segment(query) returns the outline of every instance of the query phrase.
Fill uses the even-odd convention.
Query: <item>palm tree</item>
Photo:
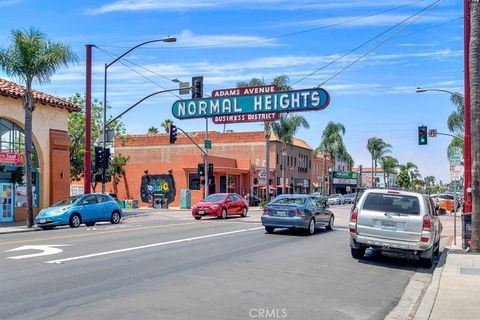
[[[456,110],[452,112],[449,116],[447,122],[448,129],[457,137],[453,137],[447,149],[447,152],[451,152],[455,147],[460,148],[463,152],[464,142],[464,97],[460,93],[456,92],[451,95],[451,102],[456,106]]]
[[[399,165],[398,160],[395,158],[391,156],[384,156],[379,159],[381,168],[383,169],[384,175],[384,179],[385,187],[390,187],[389,183],[390,179],[390,174],[394,174],[396,173],[396,169]]]
[[[341,160],[348,153],[344,144],[342,136],[345,134],[345,128],[343,124],[330,121],[326,126],[322,133],[322,139],[318,147],[317,146],[316,152],[320,152],[327,153],[331,156],[330,170],[333,174],[336,160]],[[323,172],[324,177],[327,172]]]
[[[469,57],[470,87],[471,96],[470,105],[471,148],[472,162],[472,195],[472,213],[471,252],[480,252],[480,129],[478,124],[480,120],[480,2],[476,1],[470,1],[471,13],[470,25],[471,29]]]
[[[31,229],[33,221],[32,167],[31,150],[32,152],[32,120],[35,104],[32,85],[36,82],[41,84],[48,83],[57,70],[63,66],[68,67],[69,63],[78,61],[76,54],[71,49],[69,45],[47,39],[44,34],[33,28],[28,30],[12,30],[11,35],[12,43],[8,48],[0,50],[0,66],[8,75],[18,79],[25,84],[25,90],[23,98],[23,105],[25,112],[25,151],[26,173],[27,213],[27,227]]]
[[[157,134],[159,133],[158,128],[151,126],[153,127],[148,128],[147,134],[151,135],[152,134]]]
[[[272,131],[276,136],[277,138],[282,144],[282,194],[285,194],[285,167],[284,158],[283,154],[286,152],[287,146],[293,144],[294,137],[298,130],[303,127],[307,129],[311,127],[310,126],[307,120],[302,116],[298,115],[286,114],[282,114],[279,120],[272,123],[271,126]]]
[[[270,185],[269,181],[270,169],[270,144],[271,130],[271,126],[270,122],[264,122],[265,147],[266,147],[265,167],[267,175],[266,180],[266,201],[269,202],[270,194]],[[289,80],[288,75],[282,75],[275,77],[272,83],[277,85],[280,90],[290,90],[291,86],[288,84]],[[242,81],[236,83],[238,88],[244,87],[248,87],[265,85],[264,79],[253,78],[248,81]],[[224,133],[226,130],[226,125],[224,125]]]
[[[164,122],[161,123],[161,127],[163,127],[165,131],[165,133],[169,133],[170,126],[173,125],[173,121],[170,119],[165,119]]]
[[[377,163],[380,158],[391,152],[390,148],[392,147],[390,144],[386,143],[383,139],[376,137],[371,137],[373,138],[369,138],[367,144],[367,148],[371,155],[372,163],[372,181],[373,187],[376,187],[376,182],[374,178],[376,174]]]

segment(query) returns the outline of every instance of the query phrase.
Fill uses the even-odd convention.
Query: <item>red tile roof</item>
[[[66,109],[71,112],[76,111],[80,111],[80,107],[66,100],[56,97],[34,90],[33,95],[35,102],[50,106],[62,108]],[[0,78],[0,95],[11,97],[17,99],[21,99],[25,91],[25,87],[19,85],[13,82]]]

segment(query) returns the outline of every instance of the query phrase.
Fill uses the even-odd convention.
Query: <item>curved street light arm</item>
[[[434,91],[443,92],[447,93],[451,95],[456,95],[460,93],[453,92],[448,90],[441,89],[429,88],[425,88],[417,87],[416,91],[417,93],[421,93],[429,91]]]

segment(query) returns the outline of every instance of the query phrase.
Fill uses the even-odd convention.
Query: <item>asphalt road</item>
[[[119,225],[99,224],[95,227],[65,228],[37,232],[0,235],[0,274],[1,292],[0,319],[274,319],[382,319],[396,305],[405,287],[415,272],[432,272],[418,267],[414,261],[371,255],[360,261],[351,258],[348,243],[348,231],[341,227],[332,231],[318,230],[315,235],[310,237],[298,232],[282,231],[267,235],[255,219],[232,218],[225,220],[209,219],[195,221],[185,212],[163,211],[132,215]],[[38,257],[11,258],[41,252],[25,246],[46,245],[60,252]],[[334,208],[340,217],[348,208]],[[21,247],[25,250],[10,251]]]

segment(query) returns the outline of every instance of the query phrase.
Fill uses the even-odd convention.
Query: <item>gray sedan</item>
[[[334,223],[334,215],[327,207],[326,203],[322,202],[319,197],[309,195],[293,194],[291,195],[282,195],[277,197],[265,207],[261,218],[262,224],[265,228],[266,232],[273,233],[276,228],[280,228],[305,229],[308,235],[314,235],[316,227],[326,227],[327,230],[332,230]]]

